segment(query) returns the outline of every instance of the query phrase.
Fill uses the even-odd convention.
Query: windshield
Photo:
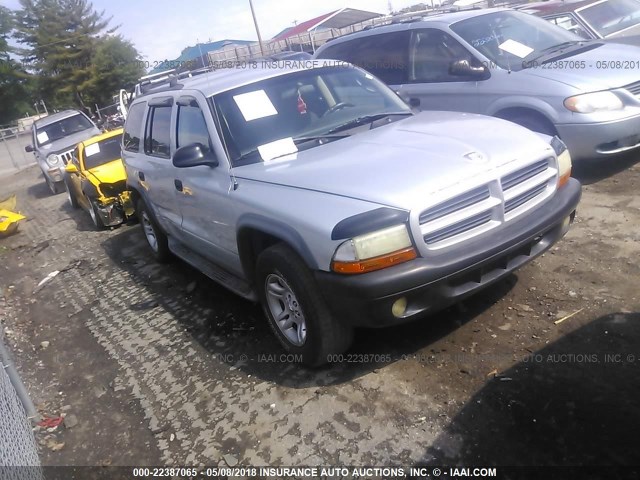
[[[640,20],[640,2],[633,0],[607,0],[602,2],[583,8],[576,12],[595,30],[603,37],[606,37],[620,31],[638,24]]]
[[[85,146],[84,151],[84,169],[88,170],[121,158],[121,150],[122,134],[120,134],[89,145]]]
[[[391,90],[370,74],[351,66],[337,66],[295,72],[258,82],[216,95],[213,99],[221,127],[222,135],[233,165],[238,166],[272,159],[298,150],[299,142],[324,135],[328,137],[336,131],[341,130],[341,136],[333,135],[332,141],[346,136],[347,125],[359,126],[358,120],[364,121],[388,114],[410,115],[411,111]],[[314,143],[310,148],[321,143]]]
[[[93,127],[93,125],[83,114],[77,114],[51,124],[41,127],[37,127],[36,136],[38,146],[43,146],[70,135]]]
[[[450,28],[491,61],[502,68],[516,71],[523,69],[523,60],[534,58],[558,45],[582,41],[581,37],[557,27],[545,20],[522,12],[508,11],[502,11],[474,17],[453,24]]]

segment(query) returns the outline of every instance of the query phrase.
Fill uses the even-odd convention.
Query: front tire
[[[62,186],[59,184],[62,182],[55,182],[51,181],[45,174],[45,180],[52,194],[55,195],[59,194],[62,190]]]
[[[168,241],[167,237],[162,231],[156,222],[143,199],[140,199],[137,204],[136,213],[141,225],[142,231],[149,246],[156,260],[160,263],[167,263],[170,259],[170,252],[168,246]]]
[[[328,362],[328,355],[345,352],[351,344],[353,337],[353,328],[340,322],[333,317],[324,299],[318,291],[318,287],[310,271],[297,254],[284,244],[278,244],[264,250],[258,258],[256,272],[259,297],[270,327],[286,351],[302,357],[302,363],[309,366],[317,366]]]
[[[100,216],[94,201],[89,198],[89,213],[94,226],[95,230],[99,231],[105,228],[104,224]]]
[[[70,185],[68,180],[65,178],[64,182],[67,194],[67,196],[69,203],[73,209],[78,209],[79,207],[78,201],[74,191],[72,189]]]

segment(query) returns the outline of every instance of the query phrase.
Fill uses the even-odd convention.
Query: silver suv
[[[344,36],[322,46],[316,53],[317,58],[343,60],[362,66],[391,86],[412,106],[426,110],[450,110],[486,114],[510,120],[538,132],[559,136],[567,145],[574,161],[585,159],[608,159],[622,152],[640,148],[640,47],[584,39],[535,16],[507,9],[485,9],[435,15],[410,23],[385,26]]]
[[[301,355],[307,364],[317,365],[350,347],[354,326],[391,326],[429,314],[492,283],[542,253],[565,234],[573,218],[581,190],[579,182],[570,177],[571,162],[563,142],[500,119],[452,112],[427,112],[415,115],[388,87],[367,72],[349,65],[317,61],[313,68],[224,70],[170,83],[134,100],[125,125],[123,152],[129,184],[145,236],[158,261],[166,261],[172,252],[236,294],[261,303],[276,337],[289,352]]]
[[[83,113],[76,110],[67,110],[56,113],[35,121],[32,127],[32,143],[25,147],[26,152],[33,152],[47,184],[53,194],[59,193],[65,190],[63,179],[65,165],[71,160],[73,152],[77,144],[101,133],[97,126]]]

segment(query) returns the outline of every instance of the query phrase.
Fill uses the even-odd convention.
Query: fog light
[[[401,317],[405,314],[407,306],[407,301],[406,297],[401,297],[393,303],[392,308],[392,313],[396,318],[400,318]]]

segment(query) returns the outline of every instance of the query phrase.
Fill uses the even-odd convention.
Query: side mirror
[[[34,152],[34,149],[32,145],[30,144],[26,146],[25,145],[25,150],[27,153],[31,153]]]
[[[70,162],[65,166],[65,171],[68,173],[76,173],[78,172],[78,168],[77,167],[74,163]]]
[[[465,76],[477,78],[481,78],[486,77],[488,71],[486,67],[482,66],[478,67],[472,66],[468,60],[459,60],[451,62],[449,69],[449,74],[457,76]]]
[[[181,147],[176,151],[173,157],[173,165],[178,168],[186,168],[205,165],[211,167],[215,167],[219,165],[219,163],[212,151],[205,151],[203,145],[199,143],[195,143],[193,144]]]

